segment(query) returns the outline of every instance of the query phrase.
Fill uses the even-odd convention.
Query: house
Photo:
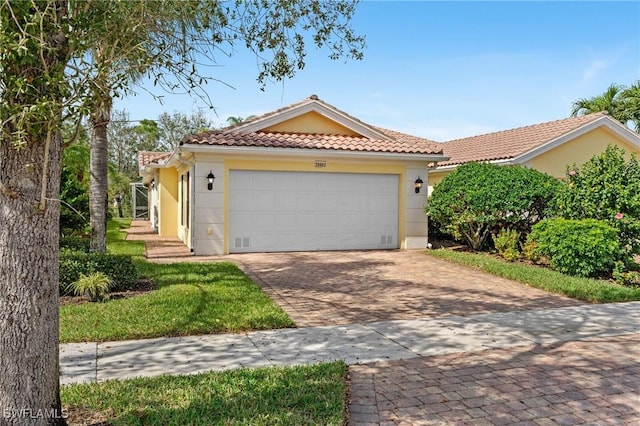
[[[226,129],[209,131],[188,137],[171,153],[139,153],[140,174],[151,189],[149,198],[152,224],[161,236],[177,237],[197,255],[217,255],[246,252],[425,248],[427,243],[427,219],[423,210],[426,201],[428,181],[427,166],[447,160],[441,143],[369,125],[314,96]]]
[[[440,182],[460,164],[475,161],[488,162],[504,165],[516,164],[533,168],[558,178],[564,178],[567,166],[574,164],[581,165],[596,155],[602,153],[609,144],[617,145],[627,152],[640,154],[640,136],[609,116],[605,113],[594,113],[584,116],[574,117],[492,133],[449,141],[442,144],[443,152],[450,159],[434,164],[430,169],[428,195],[432,192],[434,186]]]

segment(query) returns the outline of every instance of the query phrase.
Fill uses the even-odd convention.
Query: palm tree
[[[622,92],[622,99],[620,107],[621,112],[620,113],[623,120],[628,123],[630,122],[634,125],[636,132],[640,132],[640,79]]]
[[[240,116],[231,116],[226,119],[227,123],[231,126],[236,126],[240,124],[251,120],[255,118],[257,116],[253,115],[247,116],[249,117],[244,118]]]
[[[603,94],[588,98],[582,98],[573,102],[572,106],[571,115],[576,116],[585,115],[597,112],[605,111],[614,118],[620,119],[620,99],[624,89],[622,85],[611,84],[607,90]]]

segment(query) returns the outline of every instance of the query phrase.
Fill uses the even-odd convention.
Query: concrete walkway
[[[60,371],[62,384],[99,381],[166,374],[190,374],[207,371],[219,371],[238,368],[269,366],[302,365],[334,360],[343,360],[350,365],[417,358],[490,349],[509,348],[531,345],[542,345],[600,337],[620,336],[640,333],[640,302],[598,305],[585,305],[550,309],[484,314],[462,317],[454,316],[438,318],[388,321],[359,324],[250,332],[245,334],[228,334],[99,343],[74,343],[60,345]]]

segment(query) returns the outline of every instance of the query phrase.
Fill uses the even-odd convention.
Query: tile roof
[[[142,151],[138,151],[138,165],[140,169],[147,165],[152,164],[161,164],[161,162],[167,159],[173,153],[169,152],[160,152]]]
[[[187,137],[179,145],[197,144],[202,145],[309,149],[366,152],[414,154],[442,154],[442,144],[430,140],[387,129],[371,126],[319,99],[316,95],[312,95],[301,101],[261,115],[236,125],[217,130],[212,130]],[[361,137],[345,135],[306,133],[280,132],[268,132],[257,130],[256,123],[267,120],[272,117],[283,114],[309,104],[318,104],[336,113],[341,117],[371,131],[371,134],[379,134],[380,138]]]
[[[503,160],[517,157],[602,117],[607,115],[605,111],[582,116],[574,117],[533,125],[492,133],[449,141],[440,144],[444,149],[444,155],[451,158],[447,161],[438,163],[438,166],[454,165],[474,161],[482,161]]]
[[[386,130],[377,129],[392,138],[391,140],[372,139],[361,137],[338,135],[278,132],[264,132],[260,131],[246,134],[234,133],[213,130],[188,137],[180,145],[193,144],[205,145],[283,148],[353,151],[362,152],[371,152],[417,154],[441,154],[443,146],[430,140]]]

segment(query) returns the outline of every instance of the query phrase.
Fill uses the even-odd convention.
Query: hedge
[[[112,281],[112,291],[123,291],[128,289],[136,284],[138,277],[137,269],[131,258],[132,256],[107,253],[62,252],[60,255],[60,276],[59,281],[61,294],[72,294],[71,285],[83,275],[89,275],[95,272],[102,272],[108,276]]]

